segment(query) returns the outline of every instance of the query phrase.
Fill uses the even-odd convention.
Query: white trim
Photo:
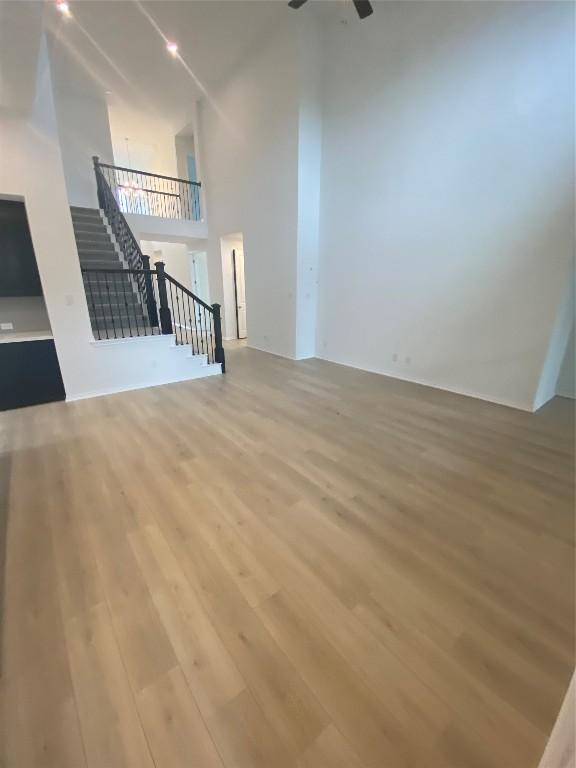
[[[171,346],[177,346],[175,343],[175,334],[156,334],[158,335],[136,336],[132,336],[113,339],[109,339],[91,340],[90,343],[97,347],[102,347],[136,342],[145,343],[165,341],[173,340]]]
[[[250,348],[269,354],[276,356],[293,361],[297,361],[297,358],[284,354],[277,352],[273,352],[267,349],[261,348],[253,344],[247,343],[246,347]],[[242,341],[243,339],[237,340],[239,339],[231,339],[233,340]]]
[[[28,342],[50,340],[54,338],[52,334],[36,334],[32,333],[24,334],[20,334],[17,332],[12,335],[12,337],[8,336],[0,336],[0,343],[11,343]]]
[[[196,380],[216,375],[222,375],[221,364],[217,364],[203,365],[199,366],[196,375],[173,379],[166,381],[124,386],[97,391],[87,392],[76,395],[66,397],[66,402],[73,402],[102,396],[106,396],[126,392],[177,383]]]
[[[315,358],[336,364],[398,380],[452,393],[486,402],[504,406],[531,413],[535,412],[533,407],[520,402],[497,398],[489,398],[481,394],[456,388],[434,384],[430,382],[414,378],[399,375],[394,373],[381,371],[341,362],[317,354]]]
[[[576,754],[575,716],[576,690],[575,675],[573,674],[568,690],[565,697],[558,717],[554,726],[538,768],[570,768],[574,766],[574,758]]]

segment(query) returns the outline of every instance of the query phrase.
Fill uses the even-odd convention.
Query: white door
[[[191,258],[191,270],[192,292],[205,303],[210,304],[208,276],[207,261],[207,254],[204,252],[194,252],[190,254]],[[200,305],[196,305],[196,327],[201,329],[203,321],[203,311]]]
[[[191,266],[192,288],[193,292],[206,303],[210,303],[208,276],[207,259],[207,254],[204,252],[193,252],[191,255]]]
[[[232,251],[233,267],[233,273],[235,289],[237,327],[237,338],[242,339],[247,337],[246,318],[245,284],[244,265],[244,255],[242,249],[237,248]]]

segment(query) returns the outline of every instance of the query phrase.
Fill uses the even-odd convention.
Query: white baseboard
[[[129,385],[82,393],[66,397],[66,402],[73,402],[92,398],[96,397],[105,396],[154,387],[177,383],[182,383],[212,376],[222,374],[220,363],[212,364],[200,367],[197,375],[188,376],[185,378],[177,378],[172,380],[159,382],[146,383],[135,385]]]
[[[246,347],[259,351],[275,356],[276,356],[293,361],[297,361],[295,357],[287,355],[277,352],[273,352],[267,349],[262,348],[250,343],[247,343]]]
[[[433,383],[412,377],[402,376],[394,372],[382,371],[342,362],[325,356],[316,355],[316,358],[322,360],[347,367],[411,383],[475,399],[520,410],[525,412],[534,413],[535,411],[534,407],[520,402],[506,399],[494,398],[489,398],[479,393]]]

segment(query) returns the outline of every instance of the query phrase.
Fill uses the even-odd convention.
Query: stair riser
[[[100,260],[100,259],[117,261],[121,264],[119,255],[111,245],[109,248],[91,248],[87,249],[83,247],[78,247],[79,256],[84,256],[93,260]]]
[[[114,326],[110,324],[106,326],[100,324],[99,326],[92,322],[92,328],[95,334],[99,334],[101,339],[106,337],[107,333],[109,338],[128,338],[140,336],[144,336],[159,335],[155,329],[151,329],[149,324],[139,324],[137,328],[134,324],[130,327],[126,324],[122,325],[118,324]]]
[[[98,225],[96,224],[74,224],[74,233],[78,239],[78,237],[105,237],[110,242],[108,231],[103,224]]]
[[[98,325],[102,327],[112,326],[113,323],[118,328],[123,327],[140,327],[140,328],[151,325],[150,324],[147,317],[130,315],[128,318],[126,315],[110,316],[96,316],[90,315],[90,319],[93,326]]]
[[[73,225],[75,230],[79,230],[86,229],[91,231],[94,229],[107,231],[104,223],[102,219],[98,217],[90,218],[86,217],[82,217],[76,218],[72,218]]]
[[[111,246],[110,238],[106,232],[99,233],[97,232],[89,233],[80,233],[76,232],[75,234],[78,247],[94,248]]]
[[[80,263],[83,269],[94,270],[98,270],[104,272],[107,270],[116,270],[122,267],[121,263],[108,260],[103,260],[99,261],[86,259],[81,259]],[[112,273],[107,275],[109,281],[117,279],[115,273]]]
[[[100,304],[95,303],[94,305],[88,300],[88,305],[89,311],[93,314],[95,311],[97,315],[105,315],[111,312],[115,314],[128,312],[131,313],[142,313],[143,311],[142,306],[136,300],[133,302],[129,302],[128,305],[120,303]]]
[[[72,218],[97,218],[101,220],[101,212],[97,209],[87,209],[77,208],[71,207],[71,212]]]
[[[100,291],[94,284],[90,285],[85,283],[87,300],[90,306],[92,302],[101,304],[104,306],[108,306],[108,295],[111,302],[118,304],[123,302],[125,296],[136,296],[132,288],[127,286],[125,292],[122,288],[118,289],[112,289],[106,290],[104,286],[102,286]]]

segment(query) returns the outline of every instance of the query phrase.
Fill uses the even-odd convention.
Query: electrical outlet
[[[393,362],[397,362],[398,360],[398,354],[396,353],[395,352],[392,356],[392,360]]]
[[[11,330],[13,330],[14,327],[12,322],[3,322],[5,323],[0,323],[0,330],[6,331]]]

